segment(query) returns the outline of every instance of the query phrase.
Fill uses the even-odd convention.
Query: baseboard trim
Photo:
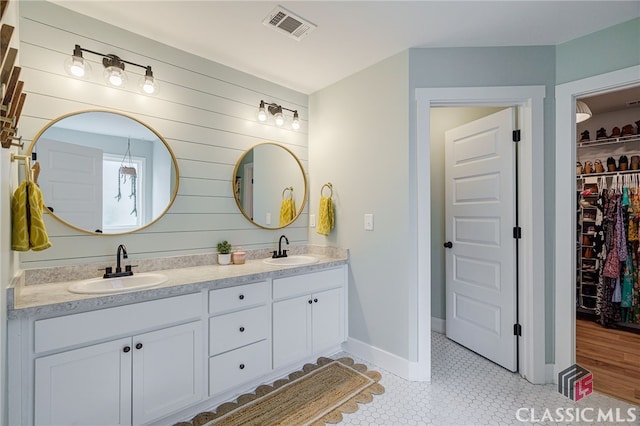
[[[441,334],[446,334],[446,320],[440,318],[432,317],[431,320],[431,330],[437,332]]]
[[[418,363],[407,360],[389,352],[375,347],[354,338],[350,338],[342,345],[345,351],[374,365],[390,372],[406,380],[414,381],[418,379]]]

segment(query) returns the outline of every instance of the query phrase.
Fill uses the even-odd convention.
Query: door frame
[[[604,93],[640,84],[640,66],[635,66],[591,77],[562,84],[556,86],[556,96],[555,199],[556,218],[555,223],[555,251],[556,255],[555,272],[555,360],[553,377],[554,383],[559,372],[575,363],[576,335],[575,286],[576,278],[575,239],[576,221],[574,196],[567,197],[567,194],[575,194],[576,188],[575,170],[576,150],[575,100],[580,97]]]
[[[545,323],[534,319],[545,318],[545,281],[544,256],[544,198],[541,192],[544,185],[544,111],[545,86],[502,86],[498,87],[415,88],[416,108],[416,194],[418,235],[417,242],[417,281],[418,319],[417,324],[410,324],[410,331],[417,333],[417,376],[422,380],[431,380],[431,270],[430,229],[431,225],[430,178],[430,107],[457,106],[486,106],[503,107],[518,106],[521,134],[519,165],[519,212],[522,231],[519,262],[520,284],[519,301],[522,332],[520,351],[520,374],[531,382],[537,384],[546,382],[545,347]]]

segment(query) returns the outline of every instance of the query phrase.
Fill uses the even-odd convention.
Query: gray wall
[[[333,199],[335,206],[335,229],[326,237],[311,231],[309,239],[312,243],[336,245],[349,248],[351,256],[351,275],[349,283],[349,337],[374,346],[406,359],[416,356],[409,347],[416,336],[409,336],[409,321],[415,321],[414,299],[410,287],[416,283],[415,242],[412,238],[415,233],[414,206],[410,196],[412,181],[409,154],[409,129],[408,52],[405,51],[351,76],[310,96],[310,179],[312,183],[310,198],[310,212],[317,215],[321,186],[327,182],[333,183]],[[374,231],[365,231],[363,224],[365,212],[374,214]]]
[[[626,68],[640,64],[640,17],[632,20],[559,45],[557,46],[556,83],[560,84],[606,73],[612,71]]]
[[[547,362],[553,359],[553,276],[554,272],[553,237],[555,184],[554,177],[554,141],[555,115],[554,100],[555,78],[555,46],[535,46],[530,47],[461,48],[447,49],[410,49],[410,82],[411,90],[422,87],[461,87],[541,85],[546,86],[546,98],[544,104],[545,166],[544,214],[545,222],[545,265],[540,265],[545,271],[545,290],[547,305],[547,314],[545,319],[546,333]],[[432,277],[444,277],[443,262],[436,262],[432,260]],[[415,133],[415,111],[412,111],[411,131]],[[412,134],[411,141],[415,145],[416,135]],[[432,256],[439,256],[436,251]]]
[[[54,247],[41,252],[28,252],[20,255],[20,266],[25,269],[40,267],[112,261],[118,244],[126,244],[132,258],[142,258],[215,252],[217,242],[224,240],[247,249],[275,246],[281,232],[261,229],[249,223],[239,211],[233,198],[232,183],[234,165],[244,151],[261,142],[272,141],[284,145],[297,155],[306,169],[308,162],[307,112],[308,96],[156,42],[43,1],[20,2],[20,58],[27,97],[20,124],[23,139],[28,145],[42,127],[51,120],[65,113],[93,108],[105,108],[126,112],[146,123],[163,135],[177,157],[180,174],[179,192],[174,204],[161,220],[140,232],[121,236],[97,236],[76,232],[47,216],[45,222]],[[151,66],[160,86],[158,94],[152,97],[137,92],[137,81],[143,70],[128,65],[129,88],[117,89],[107,87],[102,79],[102,68],[100,56],[85,53],[85,59],[92,62],[92,77],[87,80],[77,80],[66,75],[63,65],[66,58],[71,55],[75,44],[94,51],[115,54],[129,61]],[[257,109],[260,99],[276,102],[300,112],[301,130],[295,131],[256,122]],[[285,230],[292,244],[307,243],[307,211]]]

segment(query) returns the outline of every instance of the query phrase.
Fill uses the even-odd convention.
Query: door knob
[[[448,241],[449,242],[445,242],[444,245],[445,248],[452,248],[453,245],[452,242]]]

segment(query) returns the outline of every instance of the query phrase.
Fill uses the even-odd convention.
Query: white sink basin
[[[140,273],[129,276],[112,278],[97,278],[79,281],[74,283],[67,288],[71,293],[91,294],[100,294],[124,292],[153,287],[162,284],[168,280],[167,276],[157,273]]]
[[[283,266],[298,266],[312,264],[318,262],[318,259],[312,256],[300,255],[290,255],[290,256],[279,258],[268,258],[263,260],[264,263],[272,265]]]

